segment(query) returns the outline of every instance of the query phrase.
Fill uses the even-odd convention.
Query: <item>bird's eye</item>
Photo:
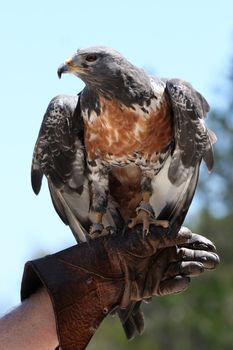
[[[97,55],[93,54],[90,54],[86,56],[86,61],[89,62],[95,62],[97,59]]]

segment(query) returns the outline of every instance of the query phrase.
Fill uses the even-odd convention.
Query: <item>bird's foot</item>
[[[93,223],[90,230],[89,234],[89,238],[91,239],[95,239],[96,238],[105,236],[110,235],[114,233],[114,231],[113,227],[109,226],[104,228],[105,227],[101,224],[103,223]]]
[[[130,223],[128,225],[129,228],[132,228],[138,224],[142,224],[143,226],[143,235],[145,235],[145,236],[149,234],[150,225],[155,224],[153,225],[161,226],[166,229],[169,225],[169,221],[165,220],[158,220],[154,217],[154,213],[153,209],[149,203],[147,202],[142,201],[136,211],[137,215],[136,217],[131,219]]]

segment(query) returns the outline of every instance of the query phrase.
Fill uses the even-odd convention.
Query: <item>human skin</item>
[[[56,330],[56,324],[51,301],[47,292],[44,288],[42,288],[32,295],[13,310],[0,319],[0,336],[1,350],[48,350],[55,349],[58,344],[58,340]]]

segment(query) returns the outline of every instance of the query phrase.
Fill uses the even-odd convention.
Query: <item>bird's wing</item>
[[[183,222],[193,198],[198,180],[199,169],[202,158],[211,172],[214,162],[212,145],[216,140],[216,135],[205,127],[204,118],[209,110],[209,105],[202,95],[194,89],[189,83],[176,79],[164,81],[166,85],[165,92],[169,97],[173,113],[174,143],[171,156],[167,159],[163,168],[154,180],[152,185],[154,190],[154,200],[152,197],[153,206],[159,219],[166,219],[170,221],[170,227],[172,231],[179,229]]]
[[[76,110],[79,97],[77,96],[69,96],[61,95],[52,99],[49,104],[43,119],[36,144],[34,150],[32,162],[32,173],[31,171],[32,188],[37,195],[40,191],[43,175],[45,175],[58,187],[69,181],[73,181],[73,187],[77,189],[83,185],[84,167],[84,155],[82,143],[78,133],[81,134],[78,122],[74,116],[74,111]]]
[[[191,167],[195,167],[200,160],[204,160],[209,171],[212,170],[214,162],[212,144],[217,140],[213,132],[207,129],[204,123],[204,118],[209,110],[209,105],[202,95],[198,92],[188,83],[177,79],[168,80],[166,84],[166,90],[170,98],[174,116],[175,148],[173,153],[168,175],[171,182],[177,185],[181,184],[186,178],[187,169]]]
[[[84,217],[78,215],[73,209],[84,203],[87,196],[87,204],[89,199],[89,193],[85,171],[85,154],[82,142],[83,128],[82,122],[79,111],[79,96],[71,96],[61,95],[52,99],[45,113],[33,154],[31,173],[31,180],[33,191],[37,194],[40,192],[43,174],[47,177],[50,193],[55,209],[64,223],[70,226],[75,236],[78,241],[86,241],[85,234],[89,221],[88,217],[89,207],[86,211]]]

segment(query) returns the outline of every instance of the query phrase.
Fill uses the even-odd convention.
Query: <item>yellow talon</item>
[[[128,225],[129,228],[132,228],[138,224],[142,224],[143,226],[143,232],[146,236],[149,232],[149,229],[150,225],[162,226],[164,228],[168,228],[169,224],[169,221],[165,220],[156,220],[156,219],[152,217],[150,213],[142,209],[140,209],[136,217],[131,219],[130,223]]]

